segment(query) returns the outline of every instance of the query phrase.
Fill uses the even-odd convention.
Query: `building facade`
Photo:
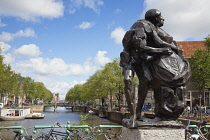
[[[187,91],[186,96],[186,105],[191,107],[191,110],[196,104],[200,105],[204,105],[208,107],[209,109],[210,105],[210,100],[209,95],[210,97],[210,92],[209,88],[206,88],[206,90],[199,93],[199,92],[195,87],[192,81],[189,81],[189,82],[186,86]],[[181,51],[184,58],[190,58],[194,53],[197,49],[207,50],[207,46],[204,45],[204,41],[183,41],[181,42],[176,42],[178,46],[178,47]]]
[[[60,98],[59,93],[53,93],[53,98],[51,102],[54,103],[59,103],[60,102]]]

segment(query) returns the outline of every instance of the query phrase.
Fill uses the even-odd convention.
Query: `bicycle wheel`
[[[81,136],[77,137],[77,140],[97,140],[95,136],[93,134],[92,136],[82,137]]]
[[[35,140],[57,140],[55,139],[49,138],[48,136],[40,136],[34,139]]]
[[[122,134],[118,133],[120,134],[117,134],[116,138],[119,140],[122,140]]]
[[[106,139],[107,140],[111,140],[111,138],[109,134],[110,133],[105,133],[104,135]]]
[[[17,135],[16,135],[13,140],[21,140],[21,136]]]

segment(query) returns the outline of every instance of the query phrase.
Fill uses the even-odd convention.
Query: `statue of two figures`
[[[178,48],[172,36],[171,36],[159,27],[163,26],[164,20],[162,16],[160,11],[156,9],[149,9],[145,15],[145,19],[139,20],[133,24],[129,31],[127,31],[123,39],[123,45],[124,49],[120,56],[121,59],[120,64],[121,65],[124,78],[124,83],[125,87],[124,89],[129,110],[131,115],[130,119],[123,119],[123,125],[132,128],[138,127],[146,122],[159,123],[165,121],[172,121],[177,119],[184,110],[184,106],[185,86],[190,77],[191,73],[189,63],[185,60],[183,58],[179,52]],[[150,88],[154,91],[155,104],[154,117],[149,119],[142,116],[142,109],[147,93]],[[139,80],[138,93],[136,97],[133,89],[133,80],[134,74],[135,72]]]

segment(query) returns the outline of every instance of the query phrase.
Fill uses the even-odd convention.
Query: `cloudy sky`
[[[23,76],[28,76],[37,81],[43,82],[48,89],[54,93],[60,93],[63,100],[68,90],[76,84],[84,83],[93,73],[115,58],[118,58],[122,48],[121,40],[125,33],[136,20],[144,18],[144,14],[146,10],[153,8],[160,9],[165,20],[165,24],[163,29],[173,36],[175,41],[184,41],[193,40],[198,41],[202,40],[210,34],[210,19],[209,10],[210,0],[131,0],[43,0],[0,0],[0,42],[3,53],[5,57],[5,63],[10,64],[15,71],[19,72]]]

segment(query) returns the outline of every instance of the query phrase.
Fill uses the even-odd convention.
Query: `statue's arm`
[[[134,45],[138,51],[146,52],[151,53],[162,53],[167,54],[171,53],[171,51],[170,47],[158,48],[152,47],[147,45],[147,34],[145,33],[143,28],[141,29],[139,29],[135,30],[135,33],[133,37],[133,41],[132,39]],[[152,30],[150,34],[151,36],[152,34]]]
[[[159,46],[170,48],[177,53],[178,52],[178,48],[173,42],[170,44],[162,40],[158,35],[156,31],[152,31],[153,37],[154,42]]]

